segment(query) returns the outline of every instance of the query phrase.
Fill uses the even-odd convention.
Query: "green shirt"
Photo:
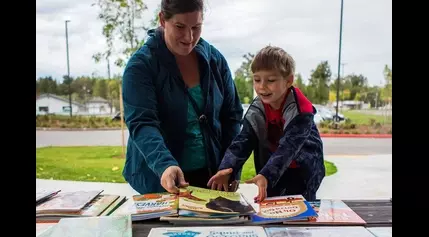
[[[180,161],[180,166],[183,171],[190,171],[202,168],[207,167],[205,155],[205,150],[203,138],[200,127],[197,114],[191,102],[188,100],[187,126],[186,129],[186,138],[184,142],[184,148],[181,163]],[[204,102],[202,90],[199,84],[196,86],[188,89],[189,94],[195,101],[200,110],[202,111]]]

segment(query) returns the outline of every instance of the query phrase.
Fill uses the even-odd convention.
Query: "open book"
[[[241,194],[236,192],[230,192],[220,191],[190,186],[180,190],[180,194],[158,193],[139,195],[135,195],[123,205],[111,214],[114,215],[127,215],[131,214],[134,221],[168,216],[200,218],[230,218],[245,215],[249,215],[255,212],[253,208]]]

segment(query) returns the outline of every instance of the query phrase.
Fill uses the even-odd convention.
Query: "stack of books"
[[[124,196],[106,194],[102,194],[103,190],[84,191],[64,192],[57,190],[36,192],[36,223],[52,223],[59,222],[61,218],[78,217],[84,217],[105,216],[109,215],[125,201],[126,197]]]

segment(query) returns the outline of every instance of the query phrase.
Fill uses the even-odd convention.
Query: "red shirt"
[[[284,100],[281,105],[279,109],[274,109],[268,104],[263,103],[265,111],[266,116],[266,120],[267,138],[270,143],[270,151],[274,153],[277,149],[279,144],[279,141],[283,135],[284,132],[283,129],[285,122],[282,111],[285,102],[289,92],[286,95]],[[289,168],[296,168],[298,167],[295,161],[293,160],[290,165]]]

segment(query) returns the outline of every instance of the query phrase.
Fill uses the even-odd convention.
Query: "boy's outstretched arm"
[[[297,115],[287,126],[283,135],[279,142],[279,145],[276,151],[272,154],[267,163],[262,169],[259,173],[265,177],[268,181],[268,187],[273,188],[284,173],[291,163],[297,156],[300,152],[302,147],[311,134],[311,128],[314,122],[313,119],[313,114],[308,113]]]
[[[257,139],[252,127],[248,121],[244,118],[243,126],[241,132],[234,139],[226,151],[218,170],[220,170],[232,168],[232,172],[231,177],[235,177],[236,174],[242,167],[247,160],[254,149],[257,143]]]

